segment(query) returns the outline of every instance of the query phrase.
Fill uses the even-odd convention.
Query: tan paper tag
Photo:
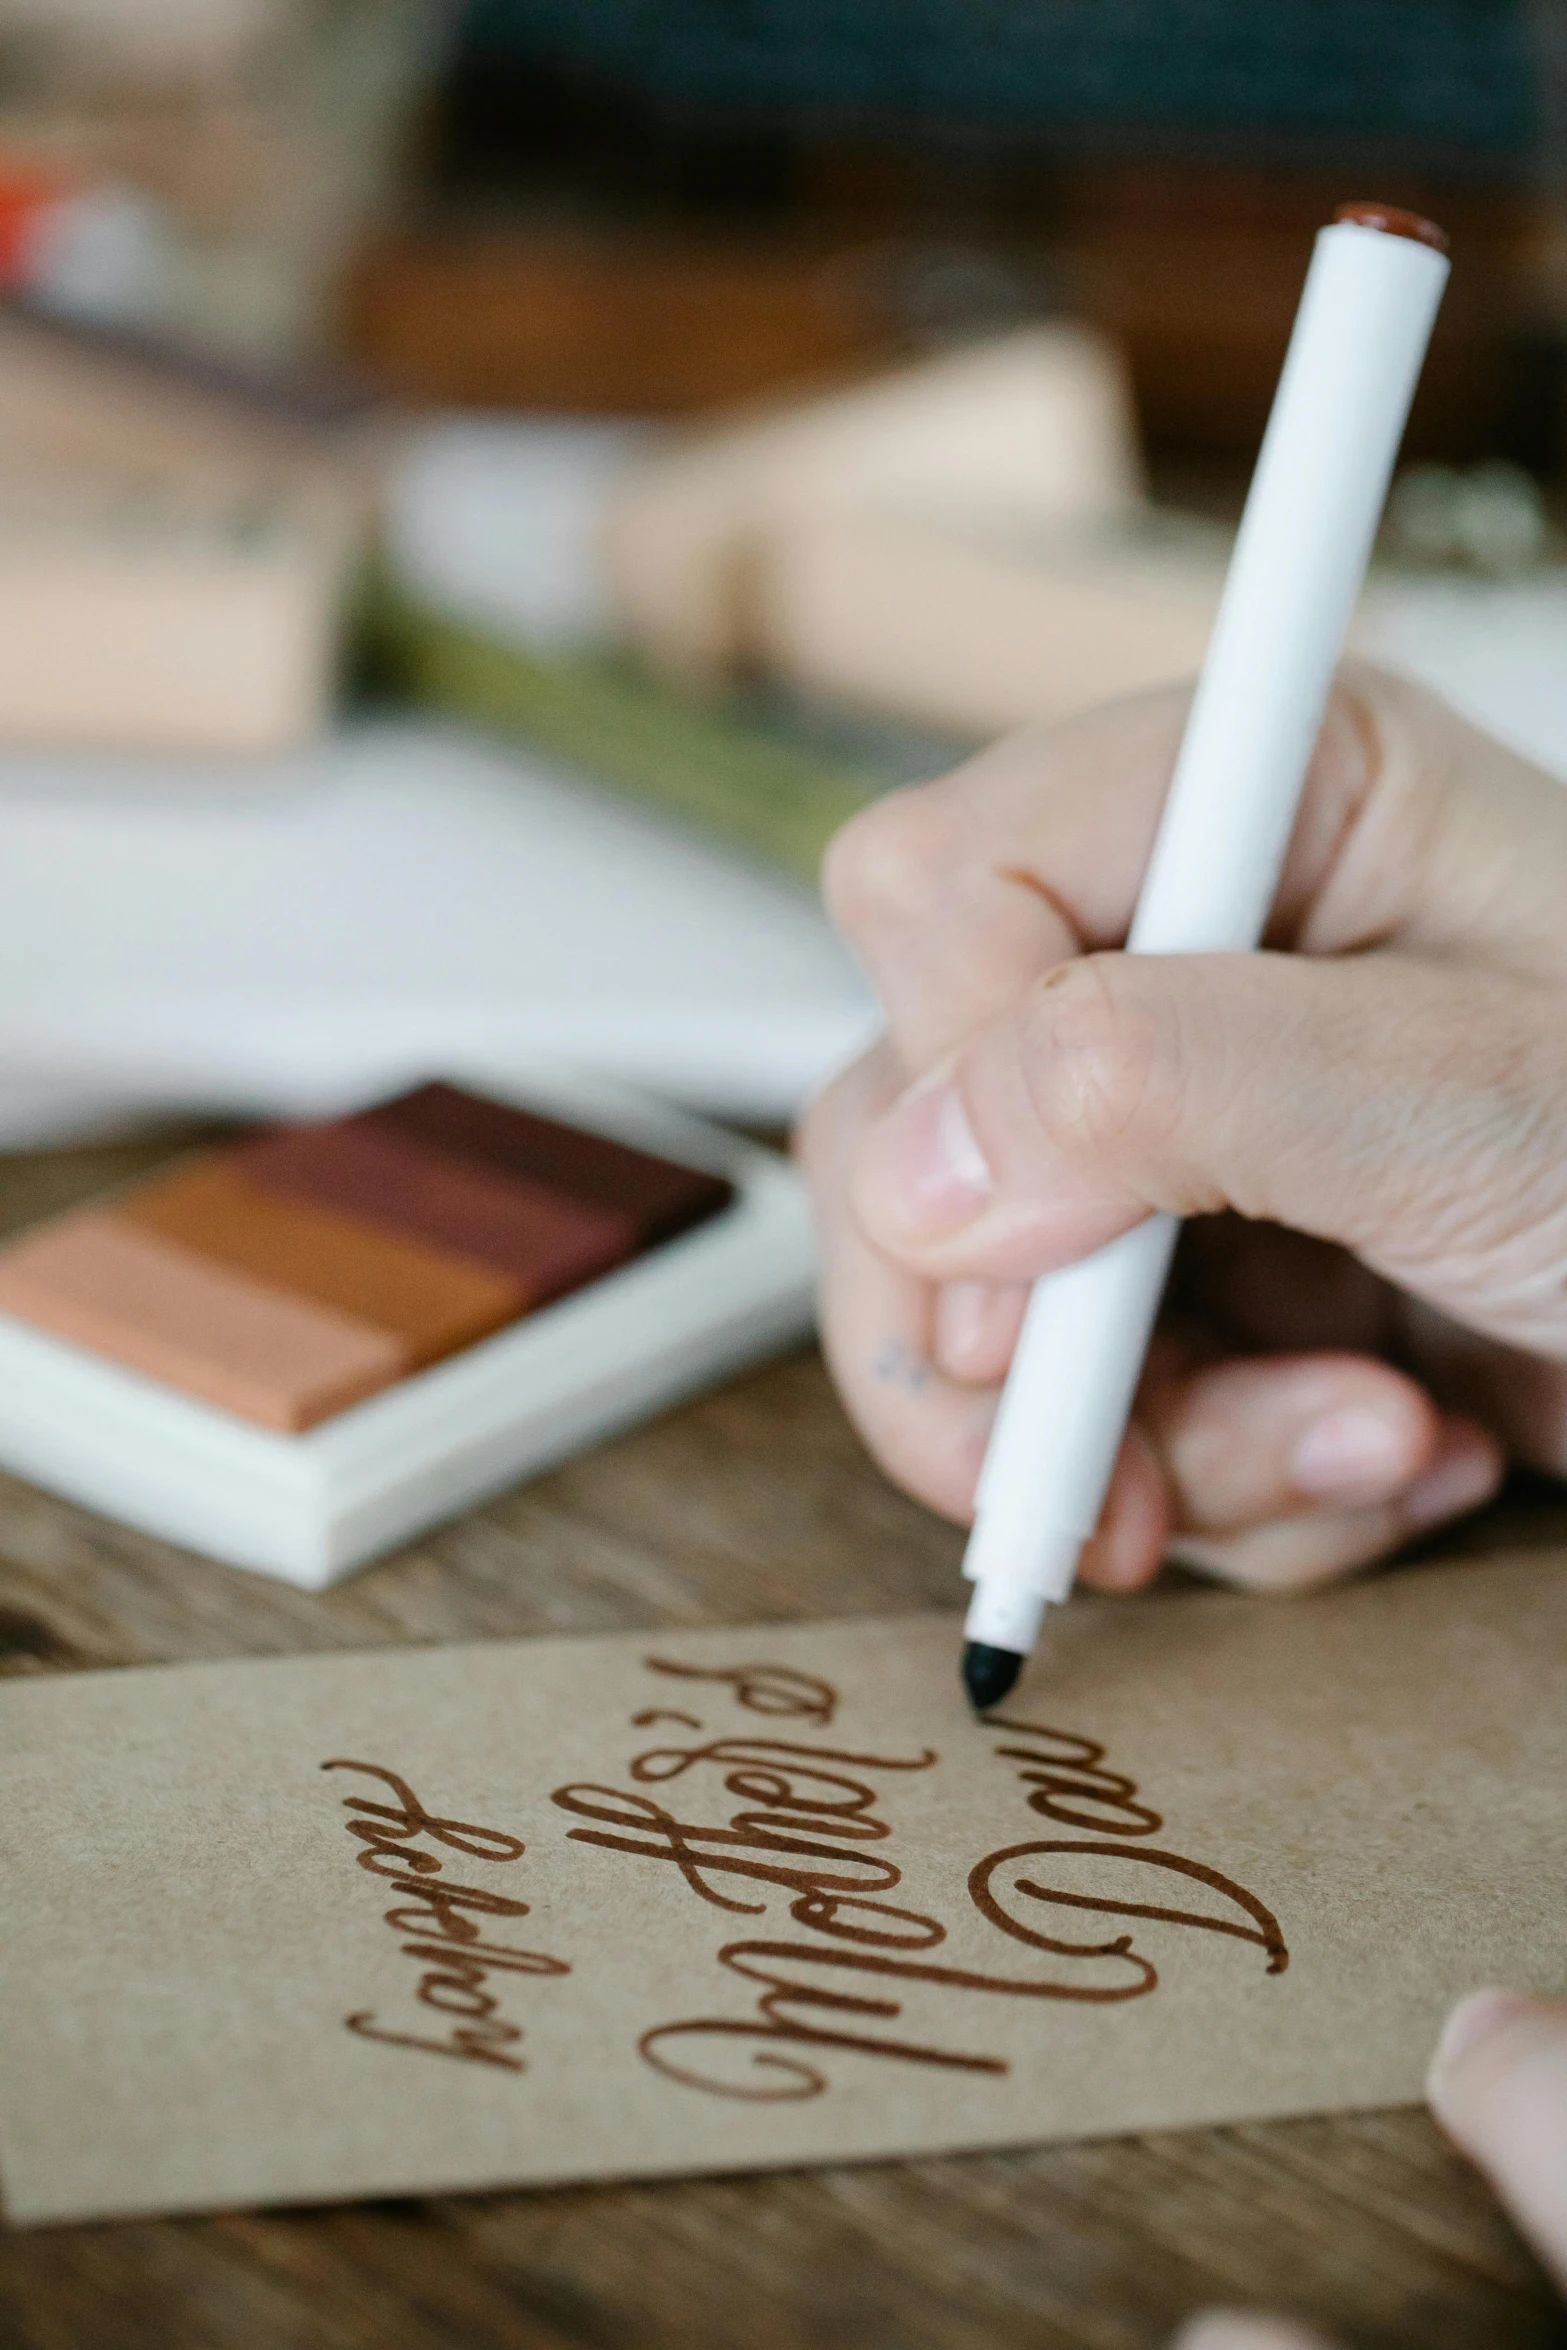
[[[0,1687],[0,2178],[11,2217],[24,2221],[818,2162],[1410,2101],[1449,2000],[1487,1980],[1555,1990],[1567,1983],[1567,1571],[1538,1558],[1424,1569],[1293,1604],[1218,1596],[1073,1606],[1001,1718],[974,1725],[958,1692],[955,1617],[487,1645],[18,1680]]]

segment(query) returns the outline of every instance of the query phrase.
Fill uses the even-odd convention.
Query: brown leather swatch
[[[265,1135],[241,1147],[235,1162],[246,1180],[279,1197],[353,1215],[380,1228],[440,1249],[519,1283],[537,1307],[593,1281],[639,1251],[641,1235],[631,1214],[571,1198],[515,1174],[503,1174],[437,1149],[410,1135],[356,1118]]]
[[[643,1247],[669,1239],[720,1212],[733,1199],[732,1187],[721,1178],[539,1116],[475,1096],[445,1083],[433,1083],[362,1114],[358,1123],[374,1131],[412,1138],[506,1175],[546,1187],[581,1202],[634,1217]]]

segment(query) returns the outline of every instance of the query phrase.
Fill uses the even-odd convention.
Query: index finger
[[[831,909],[882,998],[892,1045],[913,1074],[1009,1009],[1032,981],[1068,955],[1123,945],[1180,744],[1190,694],[1173,688],[1005,739],[938,782],[891,794],[849,824],[830,849],[823,877]],[[1470,728],[1419,687],[1358,667],[1335,690],[1312,763],[1268,935],[1269,943],[1327,955],[1397,942],[1428,953],[1469,954],[1556,977],[1567,969],[1558,908],[1567,878],[1567,797],[1552,779]]]

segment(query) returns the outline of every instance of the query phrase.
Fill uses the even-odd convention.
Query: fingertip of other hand
[[[1530,2011],[1534,2003],[1523,1994],[1488,1985],[1465,1996],[1448,2013],[1431,2064],[1428,2084],[1433,2090],[1440,2081],[1450,2078],[1468,2056],[1507,2024]]]
[[[1463,1997],[1448,2014],[1427,2074],[1427,2096],[1440,2121],[1463,2141],[1474,2127],[1479,2106],[1523,2061],[1550,2051],[1563,2065],[1563,2087],[1567,2090],[1567,2005],[1499,1987],[1484,1987]]]
[[[1491,1988],[1469,1995],[1450,2014],[1429,2071],[1428,2093],[1433,2113],[1457,2146],[1478,2164],[1542,2259],[1567,2286],[1567,2067],[1567,2003]]]
[[[1427,2089],[1433,2113],[1456,2145],[1483,2170],[1520,2229],[1558,2279],[1567,2287],[1567,2077],[1567,2003],[1487,1988],[1461,2002],[1449,2018],[1430,2069]]]

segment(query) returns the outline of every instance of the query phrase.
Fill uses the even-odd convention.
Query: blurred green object
[[[562,757],[599,779],[700,828],[770,865],[790,871],[814,887],[823,851],[838,826],[898,777],[870,760],[842,759],[724,709],[697,703],[650,679],[629,663],[606,656],[538,652],[429,611],[380,581],[367,594],[364,634],[374,681],[397,694]]]

